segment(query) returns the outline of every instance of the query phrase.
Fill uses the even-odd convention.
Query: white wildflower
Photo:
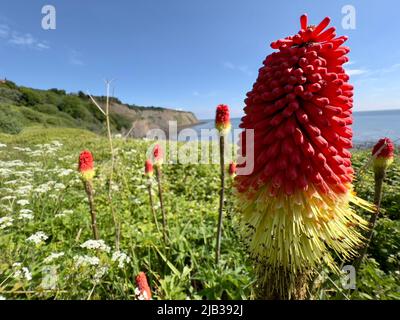
[[[148,300],[147,292],[144,289],[142,293],[138,287],[136,287],[135,290],[135,295],[138,300]]]
[[[45,263],[49,263],[59,258],[60,257],[64,256],[64,252],[60,252],[56,253],[52,253],[42,261]]]
[[[4,296],[0,295],[0,302],[2,300],[6,300],[6,298]]]
[[[5,217],[1,217],[0,220],[0,229],[4,229],[12,225],[14,220],[13,218],[6,216]]]
[[[92,249],[96,249],[107,252],[110,252],[110,247],[105,244],[104,240],[88,240],[79,246],[82,248]]]
[[[94,266],[98,265],[100,261],[99,258],[92,256],[84,255],[86,256],[74,256],[73,258],[75,261],[75,265],[76,267],[85,266],[89,265]]]
[[[54,186],[55,189],[58,190],[62,190],[66,188],[66,186],[62,183],[56,183]]]
[[[18,217],[18,219],[23,220],[32,220],[34,219],[34,215],[29,213],[20,213]]]
[[[46,240],[48,239],[48,237],[44,232],[40,231],[37,232],[26,239],[27,242],[32,242],[36,244],[36,245],[40,244]]]
[[[8,147],[6,146],[8,145],[1,143],[0,143],[0,148]]]
[[[32,275],[28,268],[26,267],[22,267],[21,268],[22,264],[17,262],[13,264],[13,266],[15,270],[13,276],[13,277],[17,279],[21,279],[25,278],[28,282],[29,281],[32,279]]]
[[[122,252],[118,251],[117,251],[113,253],[112,257],[112,261],[114,262],[118,262],[118,266],[119,268],[123,268],[125,266],[125,262],[126,264],[130,263],[131,259],[129,256]]]
[[[94,280],[97,282],[99,282],[102,277],[107,273],[108,269],[108,267],[104,266],[99,268],[98,268],[94,276]]]
[[[58,176],[61,177],[67,176],[75,172],[74,170],[70,169],[63,169],[59,172]]]
[[[21,209],[20,212],[20,214],[28,214],[33,213],[33,211],[29,209],[23,208],[25,209]]]
[[[29,205],[30,202],[29,201],[25,199],[20,199],[22,200],[18,200],[16,203],[21,206],[24,206]]]

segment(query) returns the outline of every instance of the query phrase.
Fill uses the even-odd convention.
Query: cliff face
[[[131,121],[132,127],[127,130],[123,130],[123,134],[129,134],[129,136],[139,138],[146,137],[147,132],[152,129],[158,128],[164,130],[168,135],[168,121],[176,121],[178,128],[194,125],[198,123],[198,120],[192,112],[182,111],[164,108],[142,108],[144,107],[137,108],[117,103],[111,103],[110,106],[111,113],[117,114]]]

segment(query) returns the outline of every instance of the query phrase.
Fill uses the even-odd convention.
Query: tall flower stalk
[[[219,212],[217,230],[216,244],[215,253],[215,263],[218,264],[220,258],[221,244],[222,233],[223,217],[224,196],[225,190],[225,136],[229,133],[231,126],[230,120],[229,107],[222,104],[217,106],[216,115],[215,126],[219,133],[219,140],[220,162],[220,178],[221,184],[220,189],[219,208]]]
[[[94,170],[94,166],[93,157],[90,151],[85,150],[80,153],[78,167],[79,172],[84,185],[85,190],[88,198],[89,206],[91,217],[91,225],[94,239],[97,240],[99,239],[99,235],[97,227],[96,212],[94,202],[93,178],[95,173]]]
[[[113,180],[115,161],[115,153],[113,145],[113,141],[112,136],[110,120],[110,85],[113,80],[106,80],[106,101],[105,110],[103,110],[93,97],[89,93],[89,97],[102,114],[105,116],[106,122],[107,135],[109,143],[111,160],[111,167],[109,175],[108,188],[108,199],[112,217],[113,219],[115,231],[115,242],[116,250],[119,250],[120,238],[120,223],[114,209],[113,199],[112,192]]]
[[[153,150],[154,166],[155,168],[158,187],[158,191],[161,211],[162,212],[162,216],[163,234],[164,242],[167,243],[168,237],[167,217],[164,205],[163,197],[162,180],[162,173],[163,155],[163,151],[160,145],[156,144]]]
[[[149,159],[145,161],[145,174],[148,178],[148,191],[150,204],[152,213],[155,223],[158,232],[160,232],[157,216],[154,208],[154,204],[152,192],[152,179],[154,170],[153,167],[152,161]]]
[[[369,222],[369,226],[370,228],[366,236],[367,241],[364,247],[361,248],[359,257],[354,264],[356,269],[359,268],[366,254],[371,241],[377,220],[380,212],[381,202],[383,194],[383,185],[386,174],[387,169],[392,163],[394,159],[394,144],[390,138],[384,138],[379,140],[377,144],[373,148],[372,152],[373,162],[374,178],[375,182],[374,199],[374,203],[376,207],[376,210],[372,212]]]
[[[350,206],[350,202],[370,210],[374,207],[357,197],[353,191],[353,170],[351,165],[352,129],[353,86],[349,82],[349,77],[342,65],[348,61],[349,48],[342,45],[348,37],[336,37],[335,28],[327,28],[331,20],[327,17],[318,25],[308,25],[308,17],[304,14],[300,19],[301,30],[295,35],[273,42],[270,46],[277,51],[266,57],[252,90],[247,94],[241,128],[254,130],[254,169],[250,175],[238,175],[235,180],[239,206],[242,213],[242,233],[247,242],[250,255],[253,259],[258,280],[256,288],[259,299],[306,299],[310,278],[322,264],[339,273],[339,268],[335,262],[332,251],[348,260],[357,253],[363,239],[359,228],[367,228],[367,222],[357,215]],[[246,131],[241,136],[242,150],[246,150]],[[243,167],[246,163],[237,166]]]

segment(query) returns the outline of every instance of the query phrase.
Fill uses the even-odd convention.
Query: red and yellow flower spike
[[[161,166],[163,163],[163,151],[162,147],[158,144],[156,144],[153,149],[153,153],[154,165],[157,166]]]
[[[89,181],[93,179],[95,173],[94,168],[94,164],[93,157],[90,151],[86,150],[85,150],[80,153],[79,159],[78,168],[82,178],[87,181]]]
[[[151,300],[152,296],[150,287],[149,287],[146,275],[144,272],[139,272],[135,279],[136,284],[135,295],[138,300]]]
[[[151,160],[149,159],[148,158],[145,162],[145,175],[149,177],[152,177],[154,172],[153,164]]]
[[[223,135],[227,134],[229,132],[231,128],[230,115],[229,108],[227,105],[221,104],[217,106],[216,111],[216,115],[215,126],[219,133]]]
[[[385,170],[393,163],[394,157],[394,144],[392,140],[388,138],[383,138],[378,141],[378,142],[373,148],[372,153],[374,170],[380,170],[384,169]]]
[[[254,169],[251,175],[238,175],[235,181],[243,218],[243,230],[251,256],[256,262],[256,271],[259,278],[259,294],[261,298],[305,298],[308,277],[323,263],[338,271],[331,252],[339,254],[345,259],[351,258],[364,240],[356,227],[366,228],[367,222],[357,215],[349,204],[351,202],[371,210],[372,206],[355,196],[352,185],[354,171],[351,165],[352,129],[353,88],[342,65],[348,61],[349,48],[342,45],[348,37],[336,37],[335,28],[326,29],[331,19],[325,18],[318,26],[309,26],[305,14],[301,19],[301,30],[295,35],[272,43],[271,48],[279,50],[266,57],[252,90],[247,94],[241,128],[254,130]],[[244,131],[240,137],[246,150],[246,141]]]

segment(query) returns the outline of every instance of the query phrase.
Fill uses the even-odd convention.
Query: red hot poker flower
[[[91,152],[87,150],[85,150],[80,153],[79,160],[78,169],[81,174],[81,177],[85,180],[89,180],[93,179],[94,173],[94,164],[93,157]]]
[[[135,281],[137,286],[135,290],[135,294],[137,299],[142,300],[151,300],[152,296],[150,287],[149,287],[146,275],[144,272],[138,272],[140,273],[136,276]]]
[[[366,222],[351,209],[349,201],[372,210],[372,206],[355,196],[352,190],[353,169],[351,165],[352,129],[353,86],[349,82],[349,77],[342,65],[348,61],[347,53],[351,50],[342,44],[348,39],[344,36],[336,37],[335,28],[327,28],[331,19],[326,18],[316,26],[309,25],[305,14],[300,20],[301,30],[296,34],[274,42],[270,45],[275,51],[266,57],[251,91],[247,93],[241,128],[254,130],[254,171],[248,175],[237,175],[235,183],[238,190],[239,205],[243,214],[242,222],[250,253],[256,262],[257,272],[261,280],[260,287],[273,296],[275,292],[288,299],[298,286],[298,280],[324,262],[334,270],[338,270],[328,248],[348,258],[355,252],[354,248],[361,244],[361,236],[356,226],[366,226]],[[246,150],[246,131],[241,136],[241,149]],[[237,165],[243,167],[246,163]]]
[[[217,106],[216,112],[216,116],[215,125],[217,130],[222,134],[224,134],[228,133],[231,127],[230,118],[229,108],[227,105],[221,104]]]
[[[153,164],[151,160],[149,159],[147,159],[145,163],[145,174],[151,177],[153,174]]]
[[[154,163],[157,167],[158,166],[162,165],[163,161],[163,151],[162,147],[158,144],[157,143],[154,147],[153,152]]]
[[[394,144],[392,140],[388,138],[384,138],[380,139],[377,144],[373,147],[372,154],[374,158],[374,168],[376,169],[381,168],[385,169],[393,162],[394,156]]]

